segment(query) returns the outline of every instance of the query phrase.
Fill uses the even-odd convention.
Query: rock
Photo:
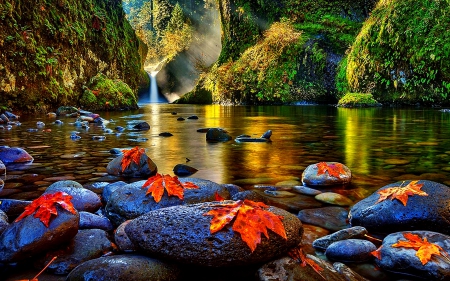
[[[173,135],[173,134],[169,132],[163,132],[159,134],[159,136],[166,137],[174,136]]]
[[[156,164],[144,153],[141,157],[138,165],[133,160],[125,170],[122,170],[121,162],[123,158],[123,155],[120,155],[109,162],[106,169],[107,169],[108,174],[117,176],[132,177],[136,177],[147,178],[151,176],[156,174],[157,170]]]
[[[114,236],[115,242],[119,249],[124,252],[132,252],[136,251],[136,248],[129,238],[125,231],[125,226],[132,220],[127,220],[118,226],[114,233]]]
[[[321,162],[321,163],[311,164],[303,171],[302,176],[302,184],[309,186],[325,186],[344,185],[349,184],[351,180],[352,175],[350,169],[346,166],[340,163],[336,162]],[[341,166],[343,173],[339,173],[339,177],[331,176],[328,171],[319,175],[318,172],[318,165],[322,163],[327,163],[326,164],[330,170],[331,169],[338,171]]]
[[[186,176],[190,176],[196,173],[198,170],[190,166],[182,164],[177,164],[173,169],[174,174],[181,177]]]
[[[8,119],[13,120],[18,120],[20,116],[14,114],[8,111],[5,111],[4,113]]]
[[[150,125],[146,122],[141,122],[137,124],[132,127],[132,129],[140,131],[145,131],[150,129]]]
[[[178,121],[183,121],[186,119],[182,117],[178,117],[177,120]]]
[[[228,141],[232,139],[232,137],[224,130],[220,128],[212,128],[208,130],[206,134],[206,140],[208,141],[217,142]]]
[[[0,177],[3,176],[7,175],[6,174],[6,167],[4,163],[0,160]]]
[[[271,135],[272,135],[272,131],[270,130],[266,131],[261,137],[261,138],[266,139],[270,139]]]
[[[270,190],[264,190],[264,194],[271,197],[280,198],[287,198],[294,197],[297,195],[293,193],[286,191],[280,190],[282,191],[274,190],[276,191]]]
[[[84,183],[83,188],[87,189],[97,194],[102,194],[105,187],[111,183],[108,182],[90,182],[92,183],[85,184]],[[91,173],[90,169],[89,171],[88,169],[87,172]]]
[[[302,227],[301,223],[293,214],[275,207],[270,207],[269,211],[283,217],[282,221],[287,235],[287,240],[268,230],[269,238],[263,237],[253,253],[238,233],[233,231],[231,225],[227,225],[221,230],[214,234],[210,233],[211,216],[203,215],[215,206],[226,202],[209,202],[197,204],[169,207],[149,212],[133,220],[125,227],[125,231],[132,242],[139,250],[151,255],[156,255],[171,260],[187,264],[212,267],[235,266],[244,266],[268,261],[278,256],[282,255],[301,242]]]
[[[307,209],[301,210],[298,214],[299,219],[304,223],[310,224],[322,227],[329,230],[333,231],[337,231],[346,228],[350,226],[347,222],[347,218],[348,212],[345,208],[339,207],[322,207],[324,208]]]
[[[4,114],[0,114],[0,118],[3,123],[6,123],[10,122],[10,121],[6,115]]]
[[[66,106],[62,106],[57,109],[56,114],[58,116],[74,116],[78,115],[78,109],[76,107]]]
[[[110,252],[113,248],[110,241],[107,236],[108,235],[104,230],[96,229],[87,229],[83,230],[79,230],[75,237],[67,244],[63,247],[54,251],[47,252],[45,257],[39,260],[35,264],[35,268],[40,269],[44,267],[49,262],[52,257],[59,256],[55,261],[51,263],[47,270],[55,274],[61,275],[65,275],[71,272],[75,267],[84,262],[90,260],[101,257],[105,253]]]
[[[376,203],[380,197],[378,191],[393,187],[406,186],[411,181],[398,182],[384,186],[371,195],[355,204],[350,210],[349,217],[350,224],[353,226],[359,225],[364,227],[371,233],[389,234],[393,232],[411,230],[428,230],[450,235],[450,222],[448,219],[450,216],[450,210],[447,205],[450,200],[450,188],[445,185],[435,182],[424,180],[420,180],[417,184],[424,184],[420,190],[426,192],[429,196],[418,196],[420,195],[408,196],[406,207],[398,199],[390,200],[390,198],[383,201]]]
[[[3,232],[0,236],[0,262],[14,262],[24,260],[67,242],[71,240],[78,232],[79,218],[79,213],[73,214],[58,205],[55,205],[58,215],[53,217],[49,223],[49,227],[46,227],[40,220],[32,215],[26,216],[20,221],[11,223]]]
[[[430,261],[423,265],[420,260],[416,255],[417,251],[409,248],[397,247],[395,248],[391,246],[401,240],[407,240],[404,236],[405,232],[397,232],[389,235],[384,238],[380,252],[381,256],[381,259],[376,259],[376,263],[382,270],[409,275],[413,275],[425,280],[449,280],[450,272],[450,263],[433,255]],[[450,253],[450,236],[439,233],[430,231],[407,231],[411,234],[418,235],[422,241],[427,237],[428,242],[440,246],[445,253]]]
[[[344,281],[345,279],[335,270],[331,264],[312,255],[306,254],[306,257],[311,259],[323,269],[320,273],[320,275],[310,266],[302,266],[295,260],[289,257],[284,257],[280,259],[268,262],[261,267],[258,271],[258,276],[260,281],[289,280],[321,281],[325,280],[330,281]]]
[[[344,264],[339,262],[334,262],[333,265],[334,269],[339,273],[344,276],[346,281],[369,281],[369,280],[363,277],[349,268],[349,267]]]
[[[126,129],[125,128],[121,126],[117,126],[116,125],[115,130],[119,132],[122,132]]]
[[[362,227],[358,226],[355,227],[347,228],[322,237],[315,240],[312,244],[313,247],[320,250],[325,250],[329,247],[328,246],[335,242],[348,239],[361,238],[362,238],[368,233],[366,229]]]
[[[111,194],[117,189],[126,185],[128,184],[122,181],[116,181],[118,182],[111,183],[104,187],[103,190],[101,198],[102,203],[106,205],[106,204],[109,199]]]
[[[319,194],[322,193],[322,192],[316,189],[311,188],[304,186],[293,186],[293,191],[297,192],[297,193],[306,195],[310,195],[314,196]]]
[[[256,192],[252,190],[245,190],[235,194],[232,196],[232,200],[236,201],[241,200],[245,200],[245,199],[257,202],[262,202],[266,204],[268,204],[268,200],[263,196]]]
[[[236,194],[240,192],[245,191],[243,188],[237,185],[231,184],[222,184],[221,186],[225,187],[226,189],[229,193],[231,198]]]
[[[191,182],[197,185],[199,189],[184,189],[184,199],[182,200],[175,196],[168,196],[166,191],[160,200],[157,204],[150,194],[146,195],[147,188],[141,188],[146,181],[138,181],[119,188],[114,191],[109,198],[105,207],[106,215],[116,227],[128,219],[133,219],[150,211],[156,210],[167,207],[205,202],[215,201],[215,193],[217,192],[222,198],[229,199],[230,197],[226,188],[211,181],[195,178],[179,178],[180,182]]]
[[[0,191],[2,191],[4,186],[4,182],[1,178],[0,180]]]
[[[109,150],[109,154],[110,153],[114,155],[119,155],[123,154],[122,150],[118,148],[113,148]]]
[[[100,229],[106,231],[110,231],[114,229],[113,225],[112,224],[109,220],[108,218],[94,214],[87,212],[83,211],[79,212],[80,216],[79,229]]]
[[[199,119],[198,116],[194,115],[187,117],[187,119],[195,120]]]
[[[261,138],[255,138],[239,137],[241,138],[236,138],[235,141],[238,142],[259,142],[257,143],[261,142],[263,143],[267,142],[271,142],[270,141],[269,139]]]
[[[8,227],[9,223],[8,221],[8,217],[6,213],[0,210],[0,234],[4,232],[4,230]]]
[[[180,269],[175,265],[164,262],[153,258],[137,255],[114,255],[116,256],[103,257],[85,262],[76,267],[67,277],[66,281],[89,281],[94,280],[99,281],[122,280],[145,281],[177,281],[180,277]]]
[[[366,240],[358,239],[348,239],[344,240],[337,241],[328,246],[325,252],[326,257],[330,260],[342,262],[363,262],[368,261],[373,259],[371,252],[375,251],[378,248],[371,242]]]
[[[0,162],[1,160],[4,164],[17,163],[26,163],[31,162],[35,159],[30,155],[23,149],[18,147],[0,146]]]
[[[209,129],[212,129],[210,128],[199,128],[201,129],[197,129],[197,132],[203,133],[207,133]]]
[[[0,199],[0,210],[7,214],[8,218],[14,218],[20,215],[25,209],[25,207],[29,205],[33,201],[28,201],[12,199]]]
[[[75,208],[79,211],[96,212],[102,205],[99,196],[95,193],[87,189],[83,188],[83,186],[77,182],[70,180],[65,180],[63,181],[59,181],[52,184],[45,190],[44,194],[53,193],[59,191],[64,192],[72,196],[72,203]]]
[[[177,115],[177,112],[171,112],[172,115]]]
[[[348,206],[353,205],[353,201],[346,197],[337,193],[331,192],[325,192],[315,196],[315,199],[321,202],[322,202],[334,205],[343,206]]]

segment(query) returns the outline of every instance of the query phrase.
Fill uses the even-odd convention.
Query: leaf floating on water
[[[191,182],[187,182],[183,183],[179,181],[177,176],[164,175],[157,173],[156,175],[151,177],[143,184],[142,188],[149,187],[145,195],[150,194],[154,197],[155,202],[159,203],[164,193],[164,188],[167,192],[168,196],[177,196],[182,201],[184,197],[184,189],[198,189],[198,186]]]
[[[207,216],[208,215],[212,216],[210,228],[210,233],[213,234],[221,230],[234,219],[232,230],[240,233],[242,240],[248,245],[252,253],[256,248],[257,244],[261,243],[261,234],[264,234],[267,239],[269,239],[269,235],[267,229],[269,229],[285,239],[287,239],[286,233],[282,221],[283,217],[267,211],[268,206],[261,202],[254,202],[250,200],[241,200],[231,203],[226,203],[215,205],[213,209],[203,215]]]
[[[56,207],[56,204],[58,204],[63,208],[71,213],[76,214],[77,212],[73,205],[71,201],[72,198],[73,197],[63,192],[59,191],[55,193],[44,194],[35,200],[29,205],[25,209],[23,213],[14,221],[17,222],[21,220],[25,217],[30,215],[34,213],[34,218],[39,218],[47,228],[52,215],[58,215]]]
[[[390,197],[391,200],[397,199],[405,206],[407,205],[408,197],[409,196],[419,195],[420,196],[427,196],[429,195],[425,192],[421,190],[423,184],[417,184],[418,180],[414,181],[412,181],[407,185],[403,187],[402,186],[404,182],[399,186],[397,187],[393,187],[384,189],[377,192],[380,196],[376,203],[375,204],[385,200]]]

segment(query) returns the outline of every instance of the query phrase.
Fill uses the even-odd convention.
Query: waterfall
[[[156,76],[158,72],[154,71],[153,71],[149,73],[150,81],[149,102],[152,103],[156,103],[160,102],[158,93],[158,89],[156,80]]]

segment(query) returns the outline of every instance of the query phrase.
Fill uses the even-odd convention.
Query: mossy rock
[[[364,93],[348,93],[342,97],[339,101],[337,105],[339,107],[374,107],[381,106],[381,104],[376,101],[373,97],[372,94]]]
[[[372,93],[377,100],[383,103],[390,103],[413,104],[417,103],[428,104],[450,104],[450,33],[448,32],[450,7],[448,1],[404,0],[387,0],[379,2],[369,18],[364,24],[348,55],[345,76],[348,83],[348,91]]]
[[[89,84],[86,88],[80,99],[80,106],[88,110],[108,110],[129,109],[138,108],[137,103],[136,96],[128,85],[122,81],[117,79],[115,80],[110,79],[101,73],[99,73],[91,79]]]
[[[185,94],[178,99],[173,102],[175,104],[212,104],[212,96],[211,92],[205,89],[196,87],[194,90]]]

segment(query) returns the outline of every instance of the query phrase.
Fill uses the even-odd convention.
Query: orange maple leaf
[[[307,257],[300,246],[292,249],[288,252],[288,255],[293,259],[299,262],[302,267],[304,267],[308,265],[317,273],[323,278],[326,279],[321,273],[322,270],[323,272],[323,268],[318,265],[315,261]]]
[[[404,180],[401,185],[397,187],[393,187],[384,189],[376,192],[380,194],[380,196],[378,200],[378,201],[374,203],[376,204],[390,197],[391,200],[398,199],[405,206],[407,205],[408,197],[409,196],[417,195],[424,196],[428,196],[428,195],[425,191],[420,190],[423,185],[424,184],[417,184],[418,180],[414,181],[412,181],[407,185],[403,187],[402,186],[404,182]]]
[[[449,255],[445,252],[443,248],[436,244],[428,242],[426,237],[422,240],[421,236],[411,233],[403,233],[403,236],[408,240],[400,240],[396,243],[391,246],[396,247],[411,248],[417,251],[416,255],[420,260],[423,266],[430,261],[433,254],[439,256],[446,258],[449,262]]]
[[[142,188],[149,186],[148,191],[147,189],[146,195],[150,193],[154,198],[155,202],[159,202],[163,195],[165,188],[167,191],[168,196],[177,196],[182,201],[184,197],[184,189],[198,189],[198,186],[191,182],[187,182],[183,183],[179,181],[177,176],[164,175],[157,173],[156,175],[151,177],[143,184]]]
[[[44,225],[48,227],[50,219],[52,214],[56,216],[57,214],[56,204],[59,204],[61,207],[74,214],[78,213],[77,212],[73,205],[71,201],[72,198],[73,197],[63,192],[59,191],[58,192],[46,194],[42,195],[25,208],[24,212],[14,221],[17,222],[25,217],[34,213],[34,218],[39,218]]]
[[[379,260],[381,260],[381,252],[382,246],[381,246],[376,250],[369,253]]]
[[[145,149],[144,148],[140,148],[137,146],[129,150],[122,150],[123,153],[123,157],[121,161],[122,171],[122,172],[130,165],[132,161],[138,165],[139,165],[141,156],[145,153]]]
[[[318,170],[317,175],[325,174],[327,171],[330,177],[331,176],[336,178],[340,178],[340,175],[346,173],[344,169],[344,165],[343,165],[340,163],[333,163],[329,165],[325,162],[321,162],[317,164],[317,166]]]
[[[210,227],[210,233],[213,234],[219,231],[235,218],[232,228],[232,230],[240,233],[242,239],[250,248],[252,253],[256,248],[257,244],[261,242],[261,233],[263,233],[268,240],[269,236],[267,229],[269,229],[285,239],[287,239],[286,233],[283,225],[281,221],[283,217],[274,214],[266,210],[270,206],[268,206],[261,202],[254,202],[250,200],[240,200],[232,203],[217,204],[213,209],[203,215],[209,215],[213,216]]]
[[[224,201],[224,198],[220,196],[218,192],[216,190],[215,195],[215,201]]]

